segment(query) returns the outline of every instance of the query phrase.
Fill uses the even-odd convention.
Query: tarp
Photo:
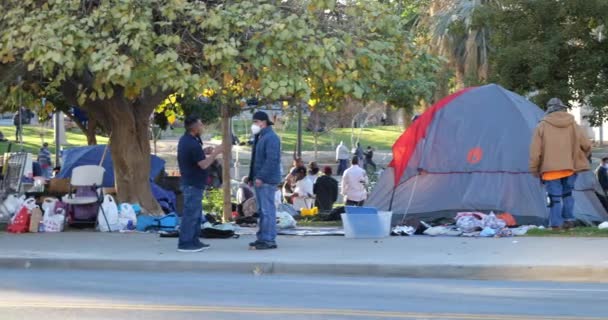
[[[99,165],[105,149],[106,145],[97,145],[93,146],[79,147],[68,149],[63,151],[61,171],[58,176],[60,178],[71,178],[72,170],[76,167],[86,165]],[[104,176],[103,187],[114,187],[115,183],[113,165],[110,151],[109,149],[102,165],[106,169]],[[157,177],[162,171],[165,165],[165,161],[157,156],[153,155],[150,155],[151,168],[150,173],[150,178],[153,179]]]
[[[419,118],[395,143],[393,149],[394,158],[390,166],[379,179],[366,204],[384,211],[393,211],[395,217],[404,214],[431,218],[449,216],[459,211],[494,211],[511,213],[522,223],[545,224],[549,218],[544,187],[539,180],[531,175],[528,168],[529,147],[534,129],[544,114],[542,110],[526,99],[497,85],[487,85],[461,91],[442,100]],[[579,175],[574,193],[576,217],[587,222],[607,220],[608,216],[594,192],[597,183],[591,171]]]

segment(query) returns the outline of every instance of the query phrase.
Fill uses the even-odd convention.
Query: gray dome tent
[[[396,142],[393,147],[393,161],[383,173],[365,205],[394,212],[394,221],[399,221],[405,215],[428,219],[450,216],[459,211],[508,212],[515,216],[519,224],[547,224],[548,212],[544,188],[540,181],[528,172],[529,146],[534,128],[544,115],[543,111],[525,98],[496,85],[490,85],[465,89],[441,100],[418,118]],[[608,215],[595,194],[597,182],[593,173],[589,171],[579,174],[575,189],[575,215],[579,220],[589,223],[608,220]]]

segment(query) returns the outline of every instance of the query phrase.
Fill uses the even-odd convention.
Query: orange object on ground
[[[498,213],[497,218],[502,220],[506,222],[506,224],[508,227],[512,227],[517,225],[516,220],[512,214],[506,212],[505,213],[499,214]]]

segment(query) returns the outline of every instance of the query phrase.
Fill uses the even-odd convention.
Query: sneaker
[[[201,243],[201,244],[198,245],[191,248],[178,248],[178,252],[189,253],[200,252],[209,248],[210,246],[211,245]]]
[[[274,243],[262,242],[258,242],[256,245],[252,246],[251,245],[251,250],[265,250],[276,249],[279,247]]]

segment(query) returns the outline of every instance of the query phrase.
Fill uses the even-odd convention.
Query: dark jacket
[[[330,176],[325,175],[318,178],[314,186],[314,192],[316,196],[315,205],[322,211],[331,211],[335,202],[337,201],[338,197],[338,183],[335,179]]]
[[[252,155],[252,159],[251,176],[255,179],[259,179],[266,184],[277,185],[282,181],[281,172],[281,146],[280,139],[271,127],[265,127],[259,134],[255,141],[254,147],[254,151]]]
[[[605,168],[600,165],[597,169],[596,171],[596,175],[599,182],[603,190],[608,190],[608,169]]]

